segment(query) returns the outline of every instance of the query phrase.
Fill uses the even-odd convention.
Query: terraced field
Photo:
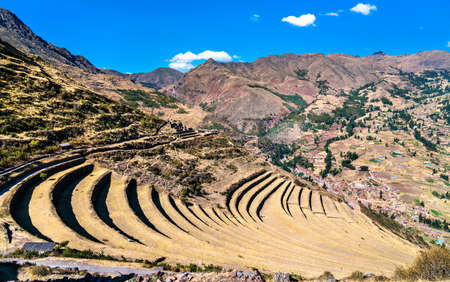
[[[160,257],[166,257],[169,263],[189,263],[255,267],[268,271],[294,272],[313,276],[327,270],[339,276],[347,275],[356,270],[387,274],[391,273],[395,266],[411,262],[417,251],[416,247],[372,223],[363,215],[320,191],[298,186],[288,178],[272,172],[265,172],[255,176],[230,193],[223,207],[186,204],[169,194],[157,191],[154,187],[141,186],[133,179],[120,179],[107,169],[99,167],[82,157],[72,158],[42,170],[49,176],[45,180],[34,174],[26,178],[8,192],[3,199],[3,207],[8,207],[11,222],[28,233],[29,239],[59,242],[68,241],[71,248],[86,249],[115,256],[154,260]]]

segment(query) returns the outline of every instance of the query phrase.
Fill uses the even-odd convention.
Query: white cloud
[[[314,25],[316,18],[314,14],[305,14],[298,17],[292,16],[290,16],[282,18],[282,22],[287,22],[293,25],[301,27],[305,27],[310,25]]]
[[[240,59],[241,57],[237,55],[233,55],[232,58],[235,59]]]
[[[448,47],[450,48],[450,41],[448,41],[447,46]]]
[[[229,62],[233,59],[227,52],[223,51],[213,51],[207,50],[198,54],[195,54],[189,51],[184,53],[180,53],[176,55],[170,60],[169,67],[182,71],[187,71],[194,67],[192,62],[200,60],[206,60],[211,58],[217,61],[224,62]]]
[[[256,22],[260,21],[261,16],[258,14],[254,14],[250,17],[250,21]]]
[[[364,15],[369,15],[372,10],[375,11],[377,10],[377,7],[375,5],[359,3],[357,5],[350,9],[353,12],[360,13]]]
[[[169,67],[173,69],[175,69],[181,71],[187,71],[194,67],[195,66],[190,63],[178,62],[171,62],[170,64],[169,62]]]

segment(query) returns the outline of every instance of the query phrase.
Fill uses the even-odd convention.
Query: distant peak
[[[17,24],[18,23],[22,25],[24,25],[23,23],[15,14],[8,10],[3,8],[0,8],[0,23],[13,22]]]
[[[14,14],[12,12],[7,9],[3,8],[0,8],[0,14]]]
[[[378,55],[383,55],[383,56],[387,54],[385,53],[384,52],[380,50],[381,51],[378,51],[372,54],[373,56]]]

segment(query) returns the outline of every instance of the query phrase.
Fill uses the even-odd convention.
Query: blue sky
[[[173,66],[185,71],[211,57],[223,61],[241,61],[250,62],[264,56],[287,53],[342,53],[365,56],[380,50],[392,55],[411,53],[427,50],[450,50],[450,0],[382,0],[354,1],[320,0],[308,1],[302,0],[210,1],[122,1],[110,0],[46,1],[24,0],[20,1],[3,1],[2,6],[12,11],[36,33],[53,44],[64,47],[73,53],[83,55],[99,68],[111,68],[124,72],[147,72],[159,67]]]

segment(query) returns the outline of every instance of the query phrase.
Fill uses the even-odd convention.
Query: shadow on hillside
[[[110,188],[111,182],[111,173],[107,173],[109,174],[104,175],[96,185],[93,192],[91,200],[95,211],[101,220],[110,227],[129,239],[137,242],[141,244],[138,240],[124,232],[116,225],[114,223],[109,214],[106,202],[107,196]]]
[[[130,207],[133,211],[134,213],[139,219],[142,222],[156,232],[168,238],[170,238],[170,237],[158,230],[148,219],[145,215],[139,203],[137,195],[137,185],[136,180],[132,179],[129,183],[126,189],[126,193],[128,201],[128,203]]]
[[[73,192],[75,188],[81,181],[84,178],[91,173],[93,169],[92,165],[85,167],[82,169],[74,171],[70,174],[66,175],[55,188],[53,192],[53,203],[59,216],[64,223],[66,225],[80,235],[90,240],[98,243],[102,243],[101,241],[94,237],[85,230],[79,223],[73,211],[71,200]]]

